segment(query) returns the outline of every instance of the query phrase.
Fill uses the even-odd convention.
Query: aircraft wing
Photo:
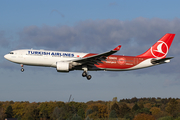
[[[118,46],[112,50],[104,53],[92,55],[92,56],[81,58],[82,59],[73,60],[73,62],[77,62],[83,64],[81,65],[85,64],[91,66],[93,66],[95,64],[102,63],[102,61],[106,61],[106,58],[111,55],[115,53],[120,50],[121,46],[120,44],[119,46]]]

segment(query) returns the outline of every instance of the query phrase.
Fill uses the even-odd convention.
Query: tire
[[[86,71],[85,73],[84,71],[82,74],[83,77],[86,77],[87,75]]]
[[[93,77],[90,75],[89,75],[87,76],[87,80],[89,80]]]
[[[24,68],[21,68],[21,72],[24,72]]]

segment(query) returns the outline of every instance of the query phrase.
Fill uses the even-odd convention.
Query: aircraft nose
[[[4,55],[4,58],[7,59],[8,59],[8,54]]]

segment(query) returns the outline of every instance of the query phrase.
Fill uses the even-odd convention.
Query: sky
[[[96,100],[108,101],[114,99],[112,98],[117,96],[118,100],[135,97],[140,98],[146,97],[179,98],[180,84],[180,65],[179,61],[180,57],[180,34],[180,13],[179,0],[153,0],[149,1],[137,0],[136,1],[130,0],[129,1],[125,0],[75,0],[77,1],[69,0],[54,0],[50,1],[46,0],[26,0],[6,1],[0,0],[0,77],[0,101],[28,101],[33,102],[56,101],[62,101],[67,102],[71,94],[73,100],[77,102],[98,101]],[[167,56],[170,57],[174,56],[170,63],[155,66],[143,69],[128,71],[120,71],[116,72],[108,71],[92,71],[88,72],[92,75],[92,79],[88,81],[87,79],[82,77],[82,71],[72,71],[68,73],[58,73],[55,68],[27,66],[24,66],[25,71],[22,73],[20,70],[21,68],[19,64],[11,63],[4,58],[4,55],[13,50],[22,49],[40,49],[66,51],[93,53],[100,53],[108,51],[114,48],[118,45],[122,45],[121,50],[115,54],[122,55],[135,56],[143,53],[149,48],[166,33],[175,33],[176,35]]]

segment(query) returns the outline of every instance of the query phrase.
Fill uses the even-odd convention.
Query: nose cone
[[[9,55],[7,53],[5,56],[4,54],[4,58],[8,60],[9,60]]]

